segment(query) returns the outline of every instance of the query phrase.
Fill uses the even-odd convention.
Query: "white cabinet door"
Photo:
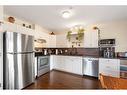
[[[50,55],[50,70],[54,69],[53,68],[54,63],[55,61],[54,62],[55,58],[55,55]]]
[[[84,34],[84,47],[87,48],[98,48],[98,32],[96,31],[86,31]]]
[[[48,45],[49,43],[48,47],[56,47],[56,35],[49,35],[49,42]]]
[[[66,38],[66,35],[56,35],[56,47],[68,47],[68,42]]]
[[[116,77],[120,77],[120,60],[118,59],[106,59],[100,58],[99,61],[99,73],[101,73],[105,75]]]
[[[47,42],[39,45],[42,47],[49,47],[49,42],[50,44],[49,40],[50,42],[49,38],[49,34],[45,33],[41,31],[36,31],[35,29],[34,35],[35,39],[43,39]]]
[[[53,63],[53,68],[59,70],[61,70],[62,67],[61,62],[61,56],[54,56]]]
[[[92,48],[98,48],[98,32],[96,31],[92,31],[91,36],[91,40]]]
[[[89,48],[92,47],[91,38],[91,32],[85,32],[84,35],[84,46],[85,48]]]
[[[3,27],[3,31],[15,32],[24,34],[29,35],[33,35],[34,37],[34,32],[36,32],[32,29],[26,28],[22,26],[8,22],[4,22]]]
[[[3,39],[2,32],[0,32],[0,89],[3,89]]]
[[[82,57],[78,57],[68,56],[54,56],[53,61],[54,59],[53,65],[53,69],[55,69],[68,72],[76,74],[83,75],[82,72]]]
[[[0,21],[3,21],[3,6],[0,5]]]
[[[83,75],[82,70],[82,57],[73,57],[72,60],[71,64],[72,63],[71,65],[72,67],[72,72],[76,74]]]
[[[8,22],[4,22],[3,27],[3,31],[16,32],[17,32],[17,26],[14,24]]]
[[[65,71],[73,73],[71,72],[73,72],[72,67],[72,58],[69,56],[63,56],[63,63],[65,64],[64,67],[65,65],[64,69]]]

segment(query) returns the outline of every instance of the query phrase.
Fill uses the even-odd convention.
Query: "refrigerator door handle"
[[[17,53],[13,52],[9,52],[6,54],[12,54],[13,55]]]
[[[34,51],[30,52],[8,52],[8,54],[13,54],[11,55],[18,54],[23,54],[34,53]]]
[[[19,52],[16,54],[23,54],[34,53],[33,51],[31,52]]]

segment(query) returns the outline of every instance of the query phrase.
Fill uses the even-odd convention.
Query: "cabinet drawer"
[[[118,70],[119,68],[118,64],[113,65],[115,64],[111,65],[113,64],[100,64],[100,68],[103,69],[107,69]]]
[[[106,69],[101,70],[99,73],[100,73],[104,75],[115,77],[119,77],[120,75],[120,74],[119,70]]]
[[[114,64],[115,66],[115,64],[120,62],[120,60],[118,59],[108,59],[100,58],[99,61],[100,63],[107,64]]]
[[[114,59],[99,59],[99,63],[100,67],[101,68],[105,67],[114,69],[119,67],[120,65],[120,60]]]
[[[99,73],[101,73],[105,75],[116,77],[119,77],[120,73],[120,60],[118,59],[105,59],[101,58],[100,60],[99,58]]]

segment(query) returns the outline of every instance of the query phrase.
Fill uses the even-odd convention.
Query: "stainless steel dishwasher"
[[[99,67],[99,59],[98,58],[88,57],[83,57],[83,75],[91,76],[94,77],[98,77],[98,75],[99,69],[98,71]]]

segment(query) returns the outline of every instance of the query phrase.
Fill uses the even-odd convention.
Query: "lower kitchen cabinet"
[[[61,56],[57,55],[59,56],[55,55],[51,55],[53,56],[52,61],[53,59],[53,67],[51,68],[58,70],[64,71],[76,74],[83,75],[82,70],[82,57],[75,56],[77,57],[69,56],[63,56],[59,55]]]
[[[50,62],[51,62],[50,65],[51,68],[53,69],[57,69],[57,70],[61,69],[61,57],[59,56],[51,55],[52,59]],[[52,65],[52,66],[51,67],[51,65]]]
[[[115,77],[120,77],[120,60],[118,59],[109,59],[103,58],[99,58],[99,73],[103,74],[104,75]]]

